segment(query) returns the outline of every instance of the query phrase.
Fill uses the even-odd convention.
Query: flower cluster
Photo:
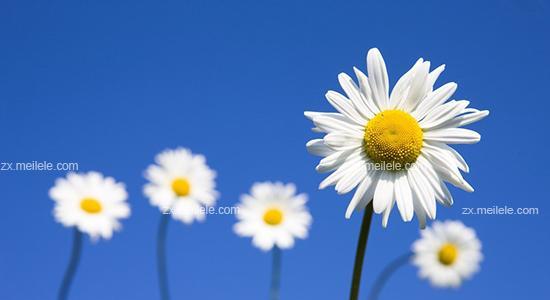
[[[486,117],[490,112],[469,107],[470,101],[451,99],[458,86],[453,81],[435,88],[436,81],[446,66],[442,65],[432,70],[430,62],[420,58],[397,82],[391,91],[385,62],[380,52],[375,47],[367,53],[367,74],[354,67],[357,83],[344,72],[337,78],[345,94],[329,90],[325,96],[336,112],[305,112],[305,116],[314,123],[314,131],[325,135],[306,144],[309,153],[322,157],[315,170],[322,173],[330,173],[319,185],[320,189],[334,185],[338,195],[354,191],[345,213],[349,219],[354,211],[367,208],[357,250],[365,251],[372,213],[382,214],[382,225],[386,228],[392,209],[396,205],[403,221],[410,222],[416,214],[422,230],[426,227],[428,219],[436,219],[436,202],[450,207],[454,200],[446,184],[451,184],[467,192],[475,190],[462,176],[470,170],[465,160],[450,144],[473,144],[481,139],[477,132],[462,127]],[[206,209],[215,206],[220,195],[216,188],[216,172],[207,165],[205,157],[183,147],[160,152],[143,174],[147,181],[142,190],[152,206],[188,225],[206,218]],[[308,198],[304,193],[298,194],[295,184],[276,182],[259,182],[252,185],[249,194],[242,194],[233,230],[237,235],[251,238],[253,245],[264,251],[274,250],[274,268],[278,265],[278,250],[293,248],[296,239],[306,239],[313,219],[306,205]],[[49,194],[55,202],[53,213],[57,221],[67,227],[75,227],[76,239],[84,232],[94,240],[111,238],[114,232],[121,228],[120,220],[130,217],[131,212],[125,185],[97,172],[70,173],[64,178],[57,179]],[[421,233],[421,238],[412,245],[411,262],[419,268],[419,275],[439,287],[456,287],[479,270],[479,265],[482,260],[481,245],[474,230],[457,221],[435,222]],[[362,260],[356,262],[350,299],[357,299]],[[158,239],[161,252],[167,222],[172,218],[162,215]],[[278,294],[278,271],[274,269],[273,296]],[[159,252],[159,272],[163,272],[164,254]],[[163,298],[167,298],[166,284],[160,281]],[[62,289],[61,295],[66,295],[66,289]],[[359,251],[357,257],[363,258]]]

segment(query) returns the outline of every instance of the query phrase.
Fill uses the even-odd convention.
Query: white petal
[[[425,130],[433,128],[446,122],[454,118],[458,115],[462,113],[465,108],[469,105],[469,101],[462,100],[460,101],[451,101],[444,104],[430,111],[418,124]]]
[[[356,208],[357,212],[358,211],[365,209],[368,204],[372,201],[374,200],[374,195],[378,181],[380,177],[382,172],[374,170],[373,170],[370,176],[371,177],[371,181],[370,185],[366,191],[365,192],[362,198]]]
[[[325,157],[330,155],[335,152],[335,151],[326,146],[323,140],[324,139],[314,139],[309,141],[306,145],[307,150],[310,154],[318,156]]]
[[[378,215],[382,212],[388,207],[390,206],[393,200],[394,190],[394,177],[393,173],[389,172],[382,172],[382,173],[377,185],[374,196],[374,202],[373,204],[374,210]]]
[[[411,79],[418,68],[424,62],[421,57],[411,68],[411,69],[402,76],[397,82],[391,92],[390,97],[390,108],[402,107],[403,103],[406,99],[409,90],[410,84]]]
[[[480,141],[480,135],[476,132],[468,129],[460,128],[446,128],[430,131],[424,132],[424,140],[429,141],[436,142],[440,142],[448,144],[471,144],[476,143]]]
[[[364,132],[364,126],[359,126],[355,123],[354,123],[346,117],[340,114],[333,115],[323,115],[317,116],[313,118],[314,125],[324,132],[329,133],[334,131],[349,132],[354,132],[354,134],[360,134]]]
[[[417,160],[416,164],[418,165],[418,171],[424,175],[423,177],[426,181],[426,183],[430,186],[434,193],[436,199],[441,199],[445,198],[444,192],[440,184],[440,180],[439,176],[432,165],[430,163],[423,155],[420,155]],[[434,217],[435,219],[435,214]]]
[[[338,182],[335,187],[338,194],[343,194],[347,193],[357,186],[365,177],[367,173],[367,168],[366,164],[358,163],[359,164],[352,165],[343,177]]]
[[[476,122],[484,118],[489,115],[489,110],[480,111],[472,108],[468,108],[464,110],[465,114],[456,117],[441,124],[438,128],[448,128],[465,126],[472,123]]]
[[[389,91],[389,85],[387,72],[385,63],[379,50],[375,48],[369,50],[367,57],[367,65],[369,85],[372,90],[372,94],[374,101],[381,110],[383,110],[389,107],[389,101],[388,97]]]
[[[317,172],[322,173],[329,172],[338,168],[353,154],[358,151],[355,149],[348,149],[350,150],[339,151],[335,152],[321,160],[316,169]]]
[[[439,183],[440,189],[442,190],[442,194],[441,197],[437,197],[441,204],[442,204],[446,206],[450,206],[454,203],[452,195],[448,189],[445,184],[441,179]]]
[[[438,67],[431,72],[430,73],[428,76],[428,84],[430,88],[430,91],[432,91],[435,83],[439,77],[441,73],[445,70],[445,65],[443,64]]]
[[[364,159],[362,155],[362,151],[356,151],[348,156],[345,160],[338,168],[338,169],[322,181],[319,186],[319,189],[323,189],[328,186],[336,184],[346,173],[353,165],[358,164],[364,164]]]
[[[374,114],[371,109],[367,105],[367,100],[363,96],[359,88],[357,87],[352,78],[345,73],[340,73],[338,77],[340,84],[346,93],[355,108],[363,118],[365,120],[373,118]]]
[[[272,249],[274,245],[275,242],[272,237],[259,233],[261,234],[257,234],[253,237],[252,244],[264,251],[268,251]]]
[[[353,212],[360,202],[366,198],[367,198],[367,202],[368,201],[372,200],[376,186],[376,182],[377,178],[375,171],[369,171],[363,180],[359,185],[356,191],[347,208],[345,216],[348,220],[350,218]]]
[[[436,215],[436,207],[435,196],[433,190],[429,184],[426,180],[425,176],[418,169],[418,165],[416,164],[408,170],[408,174],[409,184],[411,187],[413,193],[413,197],[418,201],[420,206],[427,214],[430,219],[434,219]]]
[[[409,91],[405,100],[402,104],[402,108],[407,111],[410,112],[419,105],[420,101],[424,99],[428,93],[430,88],[427,83],[427,79],[429,71],[430,66],[430,62],[426,61],[421,64],[417,69],[414,74],[412,74],[410,83],[410,87]]]
[[[418,220],[420,229],[422,229],[426,228],[426,211],[420,206],[420,202],[414,200],[416,196],[413,192],[413,202],[415,214],[417,215]]]
[[[439,148],[426,144],[424,147],[422,155],[425,155],[428,160],[432,162],[432,164],[441,177],[452,184],[464,190],[469,192],[473,192],[473,188],[464,180],[456,164],[455,163],[455,159],[449,153],[445,152]]]
[[[380,110],[377,106],[376,103],[373,102],[373,98],[371,89],[368,82],[368,78],[363,72],[358,69],[354,67],[354,71],[359,82],[360,86],[360,90],[366,105],[372,113],[374,115],[375,115],[380,112]]]
[[[400,174],[396,174],[396,178],[394,187],[395,197],[398,209],[404,222],[408,222],[411,221],[414,215],[414,209],[411,189],[408,182],[406,172],[400,172]]]
[[[436,90],[428,94],[425,99],[421,101],[414,111],[412,112],[412,116],[416,118],[417,120],[421,120],[429,111],[445,102],[453,95],[457,88],[457,84],[453,82],[445,84]]]
[[[323,139],[325,144],[329,147],[337,151],[360,147],[363,145],[363,134],[358,133],[354,132],[342,133],[338,132],[334,132],[326,135]]]
[[[386,209],[384,210],[382,218],[382,224],[383,228],[386,228],[387,226],[390,214],[392,212],[395,201],[393,196],[391,200],[391,201]]]
[[[367,120],[365,117],[361,116],[353,105],[351,101],[344,96],[337,92],[333,91],[328,91],[325,96],[329,102],[336,110],[350,119],[360,126],[364,126],[366,124]]]
[[[447,152],[451,157],[455,159],[455,163],[458,167],[461,170],[467,173],[469,172],[469,167],[465,160],[456,150],[449,146],[443,143],[433,142],[426,142],[427,144],[432,145],[436,147],[438,147],[443,151]]]
[[[452,176],[446,171],[448,170],[443,170],[438,167],[437,166],[437,170],[440,175],[441,179],[452,184],[454,186],[463,190],[467,192],[473,192],[474,188],[461,176],[460,177]]]

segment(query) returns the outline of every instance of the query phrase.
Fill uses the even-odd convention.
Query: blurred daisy
[[[144,187],[144,193],[150,200],[151,204],[158,207],[164,213],[168,213],[172,214],[174,218],[187,224],[191,224],[195,220],[201,221],[205,219],[205,213],[204,206],[214,206],[219,193],[215,189],[215,181],[216,173],[207,166],[205,157],[202,155],[192,154],[190,150],[183,148],[179,148],[174,150],[167,150],[157,155],[155,159],[156,164],[150,165],[145,172],[145,177],[150,181]]]
[[[321,113],[317,112],[305,112],[315,125],[314,131],[326,133],[323,139],[314,139],[306,144],[310,153],[323,157],[316,169],[320,172],[334,172],[319,184],[321,189],[334,184],[338,194],[345,194],[357,187],[346,211],[346,218],[350,217],[353,211],[364,208],[373,199],[374,213],[383,214],[383,227],[387,226],[389,216],[395,202],[404,221],[411,221],[415,211],[421,227],[425,226],[426,218],[434,219],[436,215],[436,200],[449,207],[454,201],[444,182],[448,182],[470,193],[473,189],[464,179],[460,171],[469,172],[468,166],[460,154],[446,144],[469,144],[479,142],[480,136],[477,132],[459,127],[475,122],[487,116],[489,112],[468,108],[469,100],[449,100],[457,88],[456,83],[447,83],[433,91],[434,83],[444,69],[443,65],[430,72],[430,62],[419,59],[410,70],[399,79],[390,94],[385,62],[377,49],[371,49],[367,56],[368,77],[358,69],[354,68],[359,83],[358,87],[347,74],[341,73],[338,78],[346,96],[334,91],[327,92],[326,97],[330,103],[338,112]]]
[[[265,251],[271,250],[273,248],[287,249],[293,247],[295,238],[306,239],[312,218],[305,204],[307,201],[307,194],[300,194],[296,195],[296,188],[294,184],[289,184],[264,182],[254,184],[251,189],[250,195],[246,194],[241,197],[237,217],[239,221],[235,224],[234,229],[237,234],[244,237],[252,237],[252,241],[255,246]]]
[[[111,177],[105,177],[96,171],[83,174],[69,173],[66,178],[59,178],[49,192],[50,197],[55,201],[54,216],[57,221],[67,227],[76,227],[79,231],[89,234],[93,240],[100,238],[110,239],[114,231],[121,227],[119,220],[130,216],[130,208],[126,201],[127,195],[124,184],[118,183]]]
[[[419,277],[429,279],[434,286],[443,287],[458,287],[464,279],[470,278],[473,274],[479,270],[479,266],[483,256],[481,252],[481,244],[472,228],[467,227],[459,221],[447,221],[443,222],[434,222],[432,226],[421,232],[421,238],[413,244],[412,249],[414,254],[412,261],[419,269]]]

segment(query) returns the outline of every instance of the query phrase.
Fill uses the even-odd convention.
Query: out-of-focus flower
[[[443,222],[434,222],[431,227],[421,231],[421,238],[412,245],[413,255],[412,261],[419,269],[419,277],[426,278],[435,286],[440,287],[458,287],[464,279],[470,278],[473,274],[479,270],[481,261],[483,257],[481,250],[481,243],[478,239],[475,232],[472,228],[466,227],[461,221],[447,221]]]
[[[94,241],[100,237],[106,239],[110,239],[114,231],[121,227],[119,220],[130,216],[130,207],[126,201],[127,195],[124,184],[118,183],[111,177],[105,177],[96,171],[83,174],[69,173],[66,178],[59,178],[49,192],[50,197],[55,201],[54,215],[56,220],[67,227],[77,227],[79,231],[89,234]]]
[[[285,184],[278,182],[274,183],[270,182],[254,183],[251,189],[250,195],[246,194],[241,196],[241,202],[238,207],[238,213],[237,217],[239,221],[235,224],[234,229],[238,235],[246,237],[252,237],[252,241],[255,246],[265,251],[271,250],[274,246],[283,249],[291,248],[294,244],[294,238],[306,239],[312,218],[306,206],[307,198],[307,194],[300,194],[296,195],[296,188],[294,184]]]
[[[214,206],[219,193],[215,189],[215,181],[216,173],[207,166],[205,157],[203,155],[193,154],[189,149],[181,148],[164,151],[157,155],[155,159],[156,164],[150,165],[145,172],[145,177],[150,181],[144,187],[144,193],[150,200],[151,204],[158,207],[164,213],[170,213],[174,218],[190,225],[194,220],[203,221],[205,218],[205,211],[204,206]]]

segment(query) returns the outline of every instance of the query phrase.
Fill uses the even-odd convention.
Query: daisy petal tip
[[[340,80],[344,80],[348,79],[349,76],[344,72],[342,72],[338,74],[338,79]]]
[[[374,47],[376,48],[373,48],[369,49],[368,54],[367,52],[367,56],[376,55],[381,55],[381,54],[378,48]]]
[[[373,202],[373,209],[374,213],[379,214],[381,214],[386,208],[386,206],[384,202],[380,201],[374,201],[377,199],[374,199]]]
[[[352,214],[353,214],[353,210],[350,210],[348,209],[345,214],[345,218],[348,219],[350,219]]]
[[[480,112],[481,117],[479,118],[484,118],[488,116],[490,113],[490,111],[488,110],[482,110],[484,111],[480,111]]]
[[[315,112],[309,111],[304,111],[304,116],[309,119],[312,120],[313,120],[313,118],[315,114]]]

